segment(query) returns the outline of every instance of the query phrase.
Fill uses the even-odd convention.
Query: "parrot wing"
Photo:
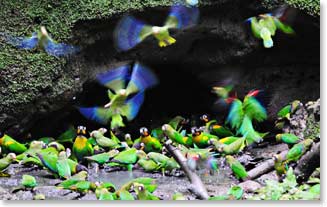
[[[177,130],[177,128],[180,122],[184,120],[185,119],[181,116],[177,116],[175,117],[171,120],[170,120],[168,124],[173,127],[173,129]]]
[[[234,162],[236,163],[233,163],[231,167],[233,171],[236,175],[238,177],[242,179],[243,179],[247,177],[247,173],[243,165],[237,161]]]
[[[249,145],[253,143],[254,142],[260,142],[262,139],[261,135],[257,132],[254,130],[251,119],[247,116],[244,116],[244,118],[241,127],[239,129],[239,133],[240,133],[245,137],[247,145]]]
[[[57,43],[53,41],[53,40],[49,38],[47,42],[44,46],[45,51],[49,54],[53,56],[54,56],[58,57],[71,55],[76,53],[80,51],[80,50],[78,47],[63,43]]]
[[[3,36],[6,42],[20,49],[25,49],[30,50],[36,47],[39,41],[38,37],[37,32],[34,32],[31,37],[16,37],[3,33],[0,35]]]
[[[69,165],[67,161],[68,160],[58,160],[56,164],[56,165],[58,172],[59,176],[67,179],[71,177],[71,170]]]
[[[126,16],[119,21],[115,29],[114,34],[114,40],[117,50],[122,51],[126,51],[134,47],[141,42],[146,38],[151,35],[152,35],[152,26],[146,24],[142,22],[131,16]]]
[[[183,28],[195,25],[196,24],[197,24],[199,17],[199,9],[196,7],[188,7],[180,5],[174,5],[176,6],[172,6],[168,17],[167,18],[165,24],[166,27],[171,28],[183,29]]]
[[[282,118],[287,117],[285,116],[291,112],[291,105],[286,105],[288,106],[283,107],[277,114],[278,117]]]
[[[97,122],[105,125],[106,124],[108,123],[110,118],[112,117],[112,113],[110,109],[109,107],[109,109],[101,107],[79,107],[79,110],[82,115],[86,118]]]
[[[130,121],[134,119],[137,115],[139,111],[141,106],[142,106],[144,99],[144,93],[139,93],[137,94],[128,100],[127,99],[126,105],[123,106],[122,111],[122,115],[126,117]]]
[[[253,119],[260,122],[265,120],[266,118],[267,120],[267,114],[266,110],[258,100],[254,97],[248,97],[244,99],[244,101],[243,106],[245,114],[252,120]]]
[[[127,86],[126,91],[128,95],[138,92],[140,92],[144,91],[148,88],[152,87],[158,83],[158,79],[157,78],[153,72],[151,72],[151,70],[144,66],[139,63],[136,63],[133,68],[133,72],[132,73],[131,78]]]
[[[244,114],[243,108],[242,106],[242,102],[240,100],[236,99],[235,99],[232,104],[227,118],[227,122],[235,129],[235,128],[239,128],[242,122],[242,121]]]
[[[287,25],[282,22],[277,18],[274,18],[274,21],[277,28],[283,32],[287,34],[295,34],[295,32],[291,26]]]
[[[257,38],[261,38],[260,33],[260,32],[262,28],[262,26],[260,26],[256,17],[251,17],[247,19],[246,22],[250,23],[252,32],[255,37]]]
[[[288,152],[286,156],[287,160],[292,161],[296,161],[301,154],[303,153],[304,149],[304,145],[300,143],[301,144],[297,144],[292,147]]]
[[[117,94],[120,89],[124,89],[125,87],[126,81],[129,77],[128,78],[129,75],[130,65],[124,65],[114,69],[110,70],[104,73],[98,74],[97,77],[96,77],[99,83],[108,88],[111,89],[116,92]]]

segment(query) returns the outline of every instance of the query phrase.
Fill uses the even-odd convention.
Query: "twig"
[[[274,170],[274,160],[272,159],[268,159],[268,160],[262,163],[258,166],[254,168],[249,171],[248,170],[248,175],[246,179],[247,180],[252,180],[259,177],[260,176],[264,174],[268,173],[273,170]],[[281,155],[282,159],[285,160],[286,155],[288,151],[289,150],[284,150],[286,151],[282,151],[279,155]]]
[[[310,151],[303,155],[299,161],[295,169],[294,170],[294,174],[296,175],[297,179],[297,181],[301,183],[302,182],[308,179],[315,169],[320,166],[320,142],[316,143],[314,143]]]
[[[183,154],[181,153],[179,149],[173,146],[168,141],[164,144],[166,148],[169,152],[179,164],[182,170],[183,170],[190,181],[191,183],[191,189],[193,193],[197,195],[200,199],[207,200],[209,197],[208,193],[203,183],[197,174],[190,170],[187,164],[187,160]]]

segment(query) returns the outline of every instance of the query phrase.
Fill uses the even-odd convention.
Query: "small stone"
[[[242,183],[239,184],[240,188],[241,186],[243,190],[247,193],[251,193],[255,192],[258,189],[262,187],[259,183],[251,180],[247,180],[249,181],[246,181]]]

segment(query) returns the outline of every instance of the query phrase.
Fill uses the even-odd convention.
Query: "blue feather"
[[[169,16],[177,19],[177,28],[180,29],[197,24],[199,17],[199,9],[196,7],[187,7],[180,5],[174,5],[176,6],[172,6]]]
[[[62,43],[56,43],[54,42],[50,39],[48,39],[48,40],[45,46],[44,47],[46,48],[44,48],[47,53],[53,56],[59,57],[61,56],[65,56],[73,54],[79,52],[80,50],[79,48],[74,46]]]
[[[136,63],[133,68],[133,70],[129,84],[131,84],[135,85],[140,92],[145,90],[148,88],[152,87],[158,83],[158,80],[154,73],[146,67],[140,64],[141,63]]]
[[[142,22],[133,17],[129,16],[126,16],[119,21],[114,32],[114,37],[115,43],[117,50],[122,51],[126,51],[134,47],[142,41],[142,40],[140,35],[142,30],[146,25]]]
[[[5,40],[10,44],[20,49],[25,49],[30,50],[36,47],[38,43],[38,37],[36,32],[34,32],[31,37],[26,38],[24,37],[15,37],[5,34]]]
[[[144,93],[138,93],[127,101],[127,103],[126,103],[128,108],[126,116],[129,121],[134,119],[137,115],[139,111],[141,106],[142,106],[144,99]]]
[[[99,113],[101,109],[102,110],[108,110],[106,109],[102,109],[98,107],[80,107],[78,108],[81,114],[86,118],[97,122],[103,124],[107,124],[108,122],[108,117],[103,114],[104,113]]]
[[[129,78],[128,75],[130,69],[130,65],[124,65],[114,69],[112,69],[104,73],[102,73],[96,76],[96,77],[100,84],[101,84],[110,88],[111,87],[110,85],[113,81],[117,81],[121,83],[123,86],[121,87],[125,87],[125,81]]]

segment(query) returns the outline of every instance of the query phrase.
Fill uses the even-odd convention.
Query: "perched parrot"
[[[193,145],[192,137],[184,136],[180,133],[173,129],[170,125],[166,124],[165,123],[162,127],[162,129],[164,133],[168,138],[174,142],[190,147]]]
[[[140,183],[135,182],[132,184],[132,188],[135,192],[137,196],[137,199],[140,200],[160,200],[159,198],[155,196],[150,192],[146,189],[144,185]]]
[[[87,193],[89,191],[95,191],[95,190],[97,187],[96,183],[95,183],[88,181],[80,181],[76,183],[77,184],[72,185],[67,189],[72,190],[82,193]]]
[[[57,165],[56,166],[58,159],[58,154],[53,153],[44,151],[42,151],[37,153],[36,154],[38,158],[39,158],[43,165],[45,167],[51,172],[55,174],[55,176],[56,176],[58,172]]]
[[[101,192],[102,189],[106,189],[109,193],[114,193],[116,191],[116,187],[113,183],[109,182],[104,182],[106,183],[100,183],[102,184],[98,185],[95,191],[95,194],[98,199],[99,199]],[[117,196],[114,194],[113,195],[113,196],[116,200]]]
[[[116,47],[119,51],[126,51],[133,48],[144,40],[148,37],[152,35],[158,40],[159,47],[165,47],[169,45],[173,44],[177,41],[172,37],[170,36],[169,31],[171,29],[183,29],[192,26],[196,24],[199,18],[199,9],[196,7],[188,7],[180,5],[175,5],[177,6],[172,6],[169,14],[164,26],[154,26],[148,25],[137,19],[131,16],[126,16],[120,21],[116,27],[114,34],[114,39]]]
[[[62,43],[58,43],[51,38],[46,29],[44,26],[41,26],[40,30],[31,34],[33,35],[29,37],[15,37],[7,34],[3,34],[4,37],[7,42],[12,45],[20,49],[32,50],[33,49],[37,47],[38,48],[43,50],[50,55],[58,57],[71,55],[72,54],[77,53],[80,49],[77,47]]]
[[[192,142],[198,147],[203,148],[208,146],[209,145],[208,142],[210,139],[218,139],[218,137],[217,136],[202,132],[201,130],[195,127],[193,127],[192,130]]]
[[[303,154],[310,148],[313,142],[313,140],[311,139],[305,139],[299,143],[294,145],[288,152],[286,156],[288,162],[294,161],[294,162],[298,161]]]
[[[180,168],[179,164],[173,159],[175,158],[170,158],[163,154],[154,152],[151,152],[147,154],[147,157],[152,160],[156,163],[157,163],[160,168],[161,168],[163,174],[163,176],[166,170],[171,171],[175,169],[176,169]]]
[[[174,129],[179,132],[182,130],[183,126],[185,126],[189,121],[189,120],[181,116],[178,116],[174,117],[174,118],[170,120],[168,124],[174,128],[172,129]]]
[[[56,164],[57,169],[59,177],[63,178],[68,179],[71,177],[71,170],[67,156],[66,152],[65,151],[61,151],[59,154]]]
[[[232,186],[228,191],[228,193],[226,193],[230,196],[229,200],[240,200],[242,198],[244,191],[240,186]]]
[[[278,118],[275,123],[275,127],[278,129],[283,129],[285,122],[290,120],[291,116],[298,108],[301,103],[299,100],[296,100],[283,107],[277,114]]]
[[[34,177],[30,175],[23,175],[21,183],[25,188],[33,188],[37,186],[37,181],[36,181],[35,177]]]
[[[77,135],[76,133],[76,129],[72,126],[70,127],[57,138],[56,141],[60,143],[64,143],[68,142],[69,143],[73,143],[73,141]]]
[[[16,162],[16,157],[15,153],[9,153],[7,156],[1,159],[0,160],[0,175],[1,175],[0,177],[2,177],[3,172],[10,166],[10,164],[14,162],[15,160]]]
[[[239,161],[232,156],[230,155],[228,155],[225,157],[227,162],[235,175],[237,179],[242,179],[244,180],[248,175],[245,168],[244,167]]]
[[[299,142],[299,137],[293,134],[288,133],[284,133],[282,134],[277,134],[276,137],[276,141],[281,142],[283,142],[289,145],[291,145],[295,144]]]
[[[250,23],[253,34],[256,38],[262,39],[265,48],[269,48],[273,47],[274,44],[272,38],[275,34],[277,29],[278,29],[287,34],[293,34],[295,33],[293,29],[289,26],[281,22],[281,17],[283,16],[284,10],[279,10],[279,13],[274,14],[270,13],[264,14],[259,15],[259,17],[251,17],[247,19],[247,23],[248,21]]]
[[[87,156],[93,155],[94,152],[93,149],[92,145],[89,143],[87,138],[85,137],[86,133],[86,127],[80,126],[78,126],[77,131],[77,137],[76,137],[72,148],[72,152],[75,158],[79,161],[81,161]]]
[[[144,100],[144,91],[149,88],[157,84],[157,79],[154,73],[153,73],[147,68],[139,63],[135,63],[133,67],[131,75],[129,75],[130,65],[123,65],[118,68],[110,70],[106,73],[100,74],[97,77],[98,82],[108,88],[108,94],[110,102],[103,107],[95,107],[79,108],[80,113],[87,118],[95,121],[102,124],[108,124],[110,123],[111,129],[116,129],[120,127],[124,127],[126,125],[123,122],[123,116],[127,118],[130,121],[134,119],[138,113],[141,106]],[[125,87],[127,80],[129,84]]]
[[[140,130],[140,143],[143,143],[144,145],[144,149],[143,149],[146,153],[151,152],[160,152],[162,150],[162,146],[158,139],[155,138],[151,136],[147,128],[143,127]]]
[[[101,188],[100,192],[99,193],[98,200],[116,200],[116,198],[115,194],[108,191],[109,190],[105,188]]]
[[[128,191],[126,190],[121,190],[118,192],[115,193],[118,194],[120,200],[135,200],[134,196]]]
[[[157,171],[160,167],[160,165],[159,165],[154,161],[150,159],[141,159],[139,160],[138,160],[137,164],[140,166],[145,170],[143,171],[150,172]]]
[[[205,114],[200,117],[200,120],[204,122],[205,124],[206,131],[211,134],[217,135],[219,137],[224,137],[233,136],[233,133],[227,128],[218,124],[216,120],[209,120],[209,116],[206,114]]]
[[[118,192],[125,190],[125,191],[129,191],[134,183],[139,183],[143,184],[146,190],[152,193],[153,192],[155,191],[157,187],[156,180],[152,178],[146,177],[138,177],[128,182],[121,186],[121,188],[116,192],[120,193]]]
[[[132,147],[134,143],[132,140],[131,135],[127,133],[127,135],[126,133],[124,137],[125,141],[129,147]]]
[[[93,155],[94,156],[85,157],[86,160],[90,161],[95,162],[102,165],[103,164],[107,162],[112,158],[118,154],[119,154],[119,151],[115,149],[113,149],[113,150],[99,154]]]
[[[36,155],[36,153],[40,151],[46,147],[45,143],[41,141],[32,141],[30,144],[29,148],[23,153],[19,155],[16,156],[16,158],[19,162],[20,161],[27,158],[29,154],[31,156]]]
[[[96,141],[99,146],[103,148],[107,148],[111,149],[115,148],[119,146],[119,144],[116,140],[112,139],[109,138],[104,136],[104,135],[107,131],[108,130],[104,128],[100,128],[100,129],[92,131],[90,134],[91,137],[95,138]]]
[[[85,181],[88,175],[89,174],[85,171],[82,171],[74,175],[69,179],[63,181],[57,185],[58,188],[67,189],[69,189],[69,187],[74,185],[80,181]]]
[[[132,148],[121,152],[115,156],[113,158],[111,161],[122,165],[128,169],[128,171],[132,171],[133,165],[137,162],[138,158],[138,150],[134,148]]]
[[[288,170],[288,165],[286,161],[283,161],[281,155],[276,154],[276,155],[273,156],[274,163],[274,167],[278,176],[282,176],[284,173],[285,175]]]
[[[240,152],[244,149],[245,145],[245,137],[240,137],[242,138],[239,138],[230,144],[226,144],[222,145],[222,147],[218,149],[219,152],[225,154],[225,155],[229,155],[236,154]]]
[[[0,133],[0,145],[2,152],[2,154],[4,154],[12,152],[16,154],[20,154],[25,152],[27,150],[26,146],[13,139],[13,138],[8,135],[1,132]]]

